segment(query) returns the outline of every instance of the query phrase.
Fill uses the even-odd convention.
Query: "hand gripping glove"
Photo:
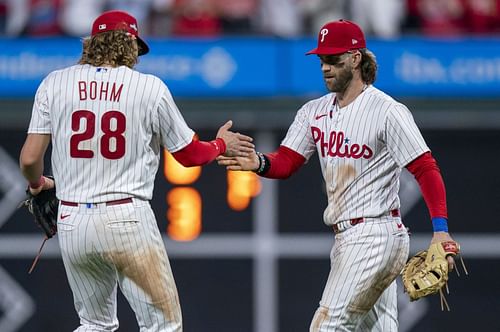
[[[36,195],[31,194],[29,187],[26,191],[28,197],[21,203],[19,207],[26,207],[30,213],[34,216],[34,221],[36,225],[42,229],[45,235],[45,238],[39,250],[39,252],[29,271],[30,274],[35,266],[41,253],[45,241],[53,237],[57,232],[57,217],[59,201],[56,196],[56,189],[54,188],[42,191]]]
[[[42,190],[38,195],[32,195],[28,188],[27,193],[27,199],[20,205],[26,206],[28,210],[34,217],[34,221],[43,231],[48,239],[52,238],[57,232],[57,224],[58,200],[55,193],[55,188],[47,190]]]
[[[450,309],[443,292],[443,287],[446,287],[447,292],[449,293],[447,285],[449,268],[446,256],[450,255],[454,257],[460,253],[460,248],[459,244],[453,241],[444,241],[431,244],[428,250],[420,251],[408,260],[401,273],[405,292],[409,295],[411,302],[426,296],[440,292],[442,311],[445,306],[449,312]],[[462,265],[466,274],[468,273],[461,258]],[[456,267],[457,274],[459,274]]]

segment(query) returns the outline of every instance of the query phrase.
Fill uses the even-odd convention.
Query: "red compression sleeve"
[[[215,159],[216,157],[225,152],[226,148],[225,142],[222,138],[218,138],[209,142],[196,140],[194,139],[187,146],[180,150],[171,154],[181,164],[186,167],[196,166],[200,166],[209,163]]]
[[[268,171],[264,174],[261,175],[264,177],[278,179],[285,179],[291,176],[295,172],[304,164],[305,160],[304,156],[291,149],[284,146],[280,146],[278,150],[272,153],[264,154],[268,159],[270,163],[270,167]]]
[[[431,218],[439,217],[443,218],[447,218],[446,192],[444,183],[438,166],[435,160],[429,152],[423,154],[408,164],[406,167],[415,177],[419,185],[425,202],[428,208]]]

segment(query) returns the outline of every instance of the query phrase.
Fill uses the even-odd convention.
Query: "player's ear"
[[[353,51],[352,58],[354,62],[358,60],[358,59],[361,54],[358,50],[354,50],[356,51]]]
[[[358,50],[357,50],[353,52],[351,57],[352,65],[354,68],[361,64],[362,57],[362,53]]]

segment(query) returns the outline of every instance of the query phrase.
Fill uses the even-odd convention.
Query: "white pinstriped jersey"
[[[321,167],[326,186],[328,205],[324,213],[324,222],[329,225],[345,220],[362,217],[377,217],[386,215],[389,211],[400,207],[398,194],[399,188],[399,176],[402,168],[419,156],[429,150],[408,108],[376,88],[370,85],[350,104],[340,109],[335,102],[335,94],[331,93],[307,103],[298,111],[294,120],[281,144],[301,154],[308,160],[314,152],[318,152]]]
[[[52,166],[57,185],[57,195],[59,199],[74,202],[86,202],[95,203],[125,198],[131,196],[149,200],[152,196],[154,179],[159,165],[161,146],[165,146],[171,152],[178,151],[191,142],[194,132],[188,127],[176,105],[166,85],[156,76],[143,74],[124,66],[115,68],[86,65],[76,65],[49,74],[40,85],[36,94],[28,133],[52,134]]]

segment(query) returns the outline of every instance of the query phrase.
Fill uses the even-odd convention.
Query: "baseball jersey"
[[[335,92],[306,103],[299,111],[281,144],[303,155],[307,160],[317,151],[326,188],[328,205],[324,213],[324,221],[328,226],[337,222],[362,217],[379,217],[387,214],[392,210],[400,207],[398,194],[399,188],[399,176],[402,168],[419,156],[429,150],[410,112],[406,107],[378,89],[370,85],[347,106],[340,108],[335,100]]]
[[[56,181],[57,198],[68,201],[96,203],[131,197],[136,197],[147,200],[151,199],[155,176],[159,165],[161,145],[173,153],[180,150],[192,141],[194,133],[186,124],[167,87],[158,77],[141,73],[124,66],[114,68],[108,67],[95,67],[87,64],[72,66],[49,74],[40,85],[36,93],[28,133],[51,134],[52,146],[52,169]]]

